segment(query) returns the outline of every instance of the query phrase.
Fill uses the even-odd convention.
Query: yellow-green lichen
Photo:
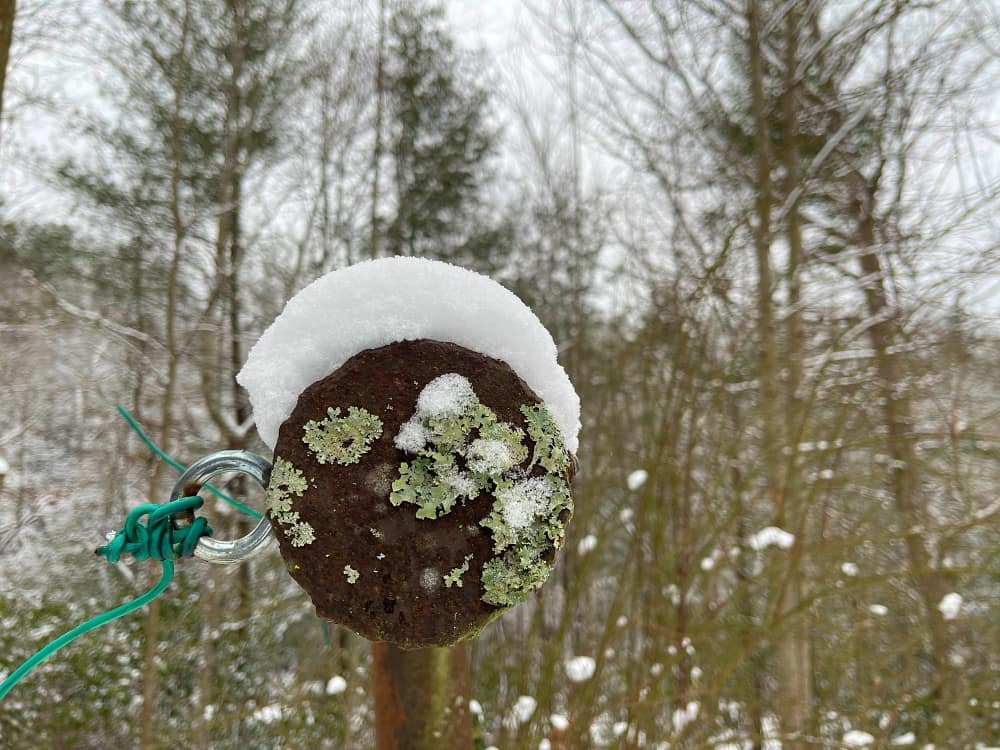
[[[465,556],[464,561],[462,565],[453,569],[449,574],[443,577],[446,588],[451,588],[453,585],[459,588],[463,587],[462,577],[469,569],[469,564],[474,555],[470,554]]]
[[[420,435],[419,447],[413,460],[401,463],[399,476],[392,484],[390,501],[395,507],[409,502],[418,506],[417,517],[421,519],[433,519],[449,513],[455,506],[492,489],[496,479],[528,456],[528,451],[523,442],[526,434],[519,428],[500,422],[495,413],[473,396],[465,400],[457,413],[444,416],[424,416],[419,412],[400,429],[410,437]]]
[[[273,519],[283,527],[284,532],[293,546],[305,546],[315,540],[314,528],[308,523],[300,520],[299,513],[292,508],[294,499],[303,495],[308,485],[304,475],[289,462],[277,456],[274,463],[266,492],[266,505]]]
[[[539,463],[548,471],[552,473],[561,473],[567,470],[569,462],[568,456],[561,433],[547,407],[543,404],[535,405],[522,405],[520,410],[526,419],[528,434],[534,442],[534,449],[531,464]]]
[[[322,420],[310,420],[304,426],[303,440],[321,464],[334,463],[345,465],[356,463],[363,455],[369,451],[372,443],[381,436],[383,427],[382,421],[376,416],[364,409],[352,406],[348,410],[347,416],[341,416],[340,408],[328,408],[327,418]]]
[[[360,577],[360,572],[355,569],[349,565],[345,565],[344,570],[344,574],[347,579],[348,583],[353,585]]]
[[[494,496],[491,513],[479,523],[491,531],[494,557],[485,563],[482,576],[483,600],[498,607],[514,606],[524,600],[529,592],[541,586],[552,569],[546,558],[564,543],[565,521],[574,509],[566,477],[569,461],[562,436],[548,409],[542,404],[521,406],[528,430],[503,422],[470,391],[454,409],[434,416],[423,413],[419,400],[417,412],[401,429],[395,444],[415,457],[400,465],[399,477],[393,482],[390,501],[397,506],[407,503],[417,505],[416,518],[432,520],[450,512],[455,506],[486,492]],[[471,556],[460,566],[443,578],[446,586],[460,586]],[[533,451],[524,443],[530,435]],[[442,378],[460,378],[452,373]]]

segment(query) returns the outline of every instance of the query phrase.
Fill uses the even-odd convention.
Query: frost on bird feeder
[[[579,399],[558,361],[553,339],[537,318],[515,295],[485,276],[444,263],[414,258],[391,258],[366,262],[327,274],[297,294],[256,344],[237,380],[249,391],[259,434],[275,455],[267,496],[268,515],[290,574],[310,595],[320,616],[365,636],[411,648],[448,645],[475,634],[506,609],[521,602],[548,577],[573,509],[570,486],[579,425]]]

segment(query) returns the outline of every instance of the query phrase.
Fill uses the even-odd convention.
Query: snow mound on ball
[[[408,257],[395,257],[364,262],[324,275],[294,296],[252,349],[236,380],[248,391],[258,431],[263,441],[273,450],[281,423],[292,413],[299,395],[311,384],[330,374],[356,353],[403,340],[428,339],[449,342],[506,362],[547,405],[564,436],[568,450],[577,451],[581,403],[565,371],[558,363],[555,342],[537,317],[516,295],[486,276],[439,261]]]

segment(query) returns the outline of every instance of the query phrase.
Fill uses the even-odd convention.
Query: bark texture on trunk
[[[373,642],[372,647],[372,666],[375,707],[375,750],[473,750],[471,715],[468,708],[471,686],[469,647],[466,642],[449,648],[434,648],[406,650],[384,642]]]
[[[13,28],[16,10],[16,0],[0,0],[0,117],[3,112],[3,102],[6,74],[9,58],[9,53],[13,37]]]

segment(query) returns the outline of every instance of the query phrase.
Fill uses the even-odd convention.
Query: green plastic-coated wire
[[[27,660],[0,684],[0,701],[4,698],[15,685],[43,661],[82,635],[137,610],[152,601],[168,587],[174,575],[174,559],[192,555],[199,539],[213,533],[204,518],[199,517],[185,527],[175,527],[172,521],[174,515],[196,510],[204,504],[202,498],[196,496],[182,498],[162,505],[142,504],[130,512],[122,529],[105,545],[95,551],[112,563],[118,562],[124,553],[139,559],[156,559],[162,563],[162,573],[160,581],[146,593],[120,606],[84,622],[43,647]]]
[[[46,645],[27,660],[0,684],[0,700],[4,699],[11,689],[43,661],[79,637],[87,633],[137,610],[154,600],[169,586],[174,574],[174,563],[165,559],[162,563],[162,575],[160,581],[151,589],[139,597],[83,623]]]
[[[0,683],[0,701],[4,698],[20,681],[45,660],[81,636],[100,627],[142,608],[164,592],[174,577],[174,559],[192,555],[199,539],[213,533],[204,518],[196,517],[190,524],[178,527],[172,522],[175,515],[196,510],[205,502],[198,496],[180,498],[164,504],[142,504],[130,512],[121,530],[105,545],[95,551],[114,564],[125,553],[140,560],[155,559],[161,563],[162,571],[160,580],[152,589],[134,599],[84,622],[41,648]],[[128,411],[119,405],[118,412],[154,454],[177,470],[183,472],[186,468],[161,450],[145,433]],[[246,514],[260,519],[261,514],[206,483],[205,488]]]
[[[146,434],[139,424],[123,406],[119,405],[116,410],[126,421],[132,429],[148,448],[159,458],[182,474],[187,467],[178,462],[159,448]],[[261,513],[238,501],[210,484],[205,484],[204,488],[245,514],[258,519],[262,517]]]

